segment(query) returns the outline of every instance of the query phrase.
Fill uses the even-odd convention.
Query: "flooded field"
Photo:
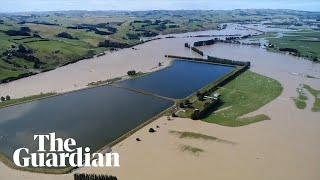
[[[174,173],[174,178],[197,179],[199,174],[203,174],[203,178],[230,179],[261,179],[262,174],[268,179],[319,179],[318,169],[320,160],[319,151],[319,129],[320,125],[319,113],[312,113],[310,109],[314,99],[308,94],[309,102],[306,110],[298,110],[291,98],[297,96],[296,89],[303,84],[308,84],[315,88],[320,89],[319,79],[306,77],[308,75],[320,78],[320,65],[307,60],[289,55],[269,52],[258,47],[221,43],[212,46],[200,47],[207,55],[242,61],[251,61],[251,71],[279,80],[284,89],[280,97],[255,112],[248,114],[248,116],[263,114],[269,115],[272,120],[252,125],[235,128],[230,128],[202,122],[176,118],[174,121],[167,121],[166,117],[160,118],[134,134],[112,149],[121,154],[123,162],[122,169],[110,169],[82,168],[79,172],[101,173],[116,175],[123,179],[170,179]],[[42,103],[53,106],[54,102],[41,101],[0,110],[0,133],[8,133],[0,138],[0,148],[9,150],[13,141],[19,145],[24,145],[31,142],[24,142],[22,138],[41,126],[47,125],[62,130],[59,135],[66,131],[75,132],[71,136],[77,135],[76,139],[79,144],[82,138],[91,143],[108,144],[108,132],[115,132],[115,129],[108,130],[109,124],[107,118],[88,122],[79,115],[80,122],[72,121],[66,122],[57,118],[62,114],[66,116],[79,113],[85,117],[93,117],[92,112],[99,114],[96,109],[101,110],[107,109],[106,101],[115,106],[122,106],[121,110],[109,110],[118,113],[117,119],[126,115],[123,111],[139,110],[143,109],[143,113],[131,112],[130,119],[136,114],[146,119],[145,115],[149,110],[151,115],[156,107],[149,107],[150,103],[145,102],[144,98],[157,103],[159,99],[123,90],[123,92],[114,98],[101,96],[102,92],[95,97],[93,95],[83,99],[59,105],[58,109],[64,109],[52,114],[52,118],[58,119],[55,124],[45,119],[31,122],[30,118],[35,116],[42,117],[46,111],[39,107]],[[209,39],[209,38],[169,38],[149,42],[136,46],[138,50],[126,49],[88,61],[83,61],[49,72],[24,79],[2,86],[0,90],[3,94],[12,93],[19,97],[40,92],[62,92],[84,87],[91,82],[124,75],[128,70],[133,69],[137,71],[149,72],[160,61],[164,62],[164,55],[169,54],[185,56],[197,56],[183,46],[185,42]],[[171,130],[198,132],[236,142],[237,146],[231,146],[221,143],[211,143],[188,140],[192,145],[205,149],[203,155],[195,157],[189,154],[180,152],[177,145],[185,142],[167,132]],[[0,163],[0,172],[8,179],[64,179],[73,179],[72,174],[64,176],[51,176],[39,174],[19,172],[10,169]],[[147,129],[156,125],[160,125],[160,129],[155,136],[149,134]],[[115,123],[122,127],[121,132],[131,128],[123,120]],[[126,95],[136,101],[131,103],[123,99],[123,94],[134,94],[134,96]],[[163,101],[163,108],[170,106],[171,102]],[[21,118],[26,113],[28,118],[26,123]],[[142,143],[136,143],[135,137],[143,139]],[[91,127],[98,129],[94,132],[91,131]],[[66,99],[71,94],[59,98]],[[89,105],[83,105],[86,101],[90,101]],[[144,122],[140,119],[133,123]],[[101,106],[93,106],[94,102]],[[79,110],[78,106],[86,106]],[[139,167],[136,162],[144,165]],[[116,87],[108,89],[114,91]],[[71,129],[80,129],[82,132]],[[89,133],[98,133],[93,136]],[[62,83],[61,78],[65,79]],[[142,168],[144,172],[140,173]],[[173,89],[169,87],[165,89]]]
[[[211,46],[203,46],[199,48],[206,53],[204,54],[222,58],[244,61],[251,61],[251,69],[252,69],[270,77],[279,78],[291,78],[287,75],[297,76],[295,77],[302,76],[311,75],[317,77],[320,75],[320,64],[305,60],[305,59],[282,53],[274,53],[258,47],[256,46],[252,46],[233,44],[222,43],[218,43]],[[288,74],[285,76],[280,76],[279,73],[283,73]]]

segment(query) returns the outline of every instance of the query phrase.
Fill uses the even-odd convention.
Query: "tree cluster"
[[[109,35],[113,34],[117,32],[117,28],[111,26],[107,23],[100,23],[96,24],[79,24],[75,26],[70,26],[66,28],[71,29],[86,29],[88,31],[92,31],[96,33],[96,34],[103,35]],[[103,28],[109,30],[107,31],[102,31],[97,28]]]
[[[87,174],[74,174],[74,180],[117,180],[117,177],[113,176],[105,175]]]
[[[56,36],[61,38],[72,39],[79,39],[72,36],[72,35],[66,32],[62,32],[56,35]]]
[[[104,47],[119,48],[125,48],[129,47],[129,45],[125,43],[118,42],[110,40],[103,40],[105,41],[99,42],[98,46],[100,47]]]
[[[5,35],[6,34],[9,36],[31,36],[30,33],[31,31],[29,27],[21,27],[20,30],[9,30],[5,31]]]
[[[297,49],[291,48],[279,48],[280,51],[284,51],[291,52],[297,54],[299,53]]]
[[[1,96],[0,100],[1,98],[1,102],[7,101],[11,100],[11,98],[8,94],[6,97],[2,96]]]
[[[5,54],[9,59],[13,56],[20,58],[22,58],[30,62],[33,62],[34,64],[34,68],[39,69],[43,64],[34,54],[32,50],[28,48],[21,44],[19,44],[18,47],[14,46],[13,46],[7,50],[7,51],[2,54]]]
[[[132,76],[136,75],[136,71],[135,70],[131,70],[127,72],[127,75]]]

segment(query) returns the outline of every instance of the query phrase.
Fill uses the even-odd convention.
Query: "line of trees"
[[[200,50],[195,47],[190,48],[195,52],[202,56],[204,56],[204,55],[203,51]]]
[[[194,42],[194,45],[195,47],[209,45],[213,45],[215,43],[216,39],[210,39],[212,40],[200,41]]]
[[[9,30],[5,31],[5,34],[9,36],[31,36],[30,32],[31,32],[30,28],[28,27],[21,27],[20,30]]]
[[[101,42],[99,42],[98,46],[101,47],[105,47],[109,48],[107,47],[116,48],[125,48],[129,47],[129,45],[125,43],[118,42],[110,40],[105,40]]]
[[[245,62],[241,61],[237,61],[225,59],[209,56],[207,58],[208,63],[209,62],[224,64],[227,64],[241,66],[246,66],[250,67],[250,65],[251,65],[249,61]],[[196,44],[208,44],[213,43],[217,40],[213,39],[212,40],[204,41],[200,41],[194,42],[194,47],[195,45]],[[195,47],[190,48],[195,52],[201,55],[202,56],[204,56],[204,52]],[[190,47],[188,43],[185,43],[185,47]],[[193,60],[198,60],[194,58],[193,58]]]
[[[246,66],[250,67],[250,63],[251,64],[249,61],[245,62],[241,61],[237,61],[225,59],[215,57],[209,56],[208,57],[208,61],[216,63],[227,64],[242,66]]]
[[[227,39],[223,40],[216,38],[210,40],[198,41],[194,42],[193,45],[195,47],[210,45],[212,45],[219,42],[222,43],[228,43],[241,44],[241,42],[237,39],[243,39],[248,37],[250,36],[244,36],[240,37],[236,36],[229,36],[231,37],[227,37],[225,38]]]
[[[191,118],[192,120],[196,120],[201,119],[205,117],[215,109],[220,106],[221,102],[220,103],[220,99],[216,100],[203,100],[205,101],[202,109],[194,109],[193,113],[191,114]]]
[[[117,180],[117,177],[113,176],[105,175],[87,174],[74,174],[74,180]]]
[[[21,44],[17,45],[19,46],[12,45],[10,49],[9,47],[3,54],[7,56],[8,57],[6,62],[8,63],[12,62],[9,59],[13,56],[20,58],[22,58],[30,62],[33,62],[34,64],[34,68],[39,69],[43,64],[43,62],[42,62],[37,58],[32,50],[28,48]]]
[[[88,31],[92,31],[96,33],[96,34],[105,35],[109,35],[113,34],[117,32],[117,28],[113,27],[108,23],[101,23],[97,24],[79,24],[75,26],[70,26],[66,28],[71,29],[86,29]],[[104,31],[97,29],[100,28],[106,29],[109,31]]]
[[[292,48],[279,48],[280,51],[284,51],[291,52],[297,54],[300,52],[296,49]]]
[[[70,34],[66,32],[62,32],[56,35],[58,37],[70,39],[79,39],[75,37],[74,37]]]

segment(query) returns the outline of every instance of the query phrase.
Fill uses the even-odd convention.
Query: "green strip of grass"
[[[122,79],[122,77],[118,77],[110,79],[104,81],[100,81],[88,83],[87,87],[88,86],[97,86],[107,84],[111,84],[117,81],[123,80]]]
[[[42,93],[44,94],[35,95],[21,98],[8,100],[6,101],[0,102],[0,108],[2,108],[10,106],[19,104],[28,102],[41,99],[52,96],[56,95],[58,93]]]
[[[305,101],[301,100],[298,98],[292,98],[295,104],[298,109],[305,109],[307,105]]]
[[[308,100],[308,97],[306,96],[301,88],[297,88],[298,97],[297,98],[293,97],[292,100],[293,100],[295,104],[298,109],[305,109],[307,105],[306,101]]]
[[[208,140],[221,142],[225,143],[229,143],[234,144],[234,142],[229,141],[221,139],[216,137],[203,134],[200,133],[190,132],[172,131],[174,130],[170,131],[168,131],[172,134],[178,135],[179,137],[180,138],[185,139],[183,138],[196,139]]]
[[[218,108],[218,110],[227,107],[231,107],[212,114],[202,120],[211,123],[215,123],[221,125],[233,127],[241,126],[246,125],[257,122],[270,119],[267,115],[262,114],[250,117],[240,118],[249,113],[257,110],[273,100],[278,97],[281,93],[283,89],[280,83],[275,80],[258,74],[250,71],[247,71],[242,74],[218,90],[221,95],[221,100],[224,104]]]
[[[1,67],[1,63],[4,63],[2,62],[1,61],[2,61],[0,58],[0,77],[0,81],[10,77],[17,77],[22,74],[25,73],[24,71],[16,70],[4,69],[6,68]]]
[[[181,151],[186,152],[184,151],[190,152],[194,154],[198,154],[204,152],[204,150],[200,148],[195,147],[188,145],[180,145],[180,147]]]
[[[315,97],[315,101],[311,110],[314,112],[320,112],[320,90],[317,90],[308,85],[305,84],[304,87],[306,89]]]
[[[274,44],[274,48],[268,48],[268,50],[279,52],[280,47],[281,48],[290,48],[297,49],[298,51],[297,56],[305,57],[309,59],[314,61],[319,62],[320,56],[319,50],[320,46],[320,41],[314,40],[319,38],[319,34],[317,31],[313,30],[300,30],[302,31],[288,32],[284,33],[284,36],[280,37],[267,37],[270,43]]]

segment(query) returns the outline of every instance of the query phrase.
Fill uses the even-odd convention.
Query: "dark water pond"
[[[234,67],[202,63],[180,60],[175,60],[171,66],[162,70],[153,73],[133,80],[128,80],[118,83],[119,86],[150,92],[159,95],[172,98],[179,99],[185,98],[194,92],[210,83],[219,79],[228,73],[234,70]]]
[[[172,105],[173,101],[142,94],[121,88],[110,86],[104,86],[95,88],[84,90],[20,105],[0,109],[0,151],[11,158],[14,150],[23,147],[28,147],[33,153],[38,147],[38,143],[32,139],[35,134],[47,134],[55,131],[57,137],[68,138],[74,138],[77,142],[77,146],[88,147],[95,151],[136,127]],[[143,90],[163,96],[174,98],[183,98],[210,83],[217,80],[234,69],[234,67],[192,62],[188,61],[176,60],[173,65],[167,68],[139,78],[118,83],[118,85],[128,88]]]
[[[76,139],[78,146],[89,147],[93,150],[97,150],[112,141],[141,124],[162,111],[171,106],[173,102],[150,96],[148,96],[119,88],[108,86],[94,88],[80,91],[33,102],[5,108],[0,110],[0,151],[11,158],[14,150],[23,147],[28,147],[31,151],[38,147],[38,143],[33,141],[33,135],[56,132],[56,136]]]

